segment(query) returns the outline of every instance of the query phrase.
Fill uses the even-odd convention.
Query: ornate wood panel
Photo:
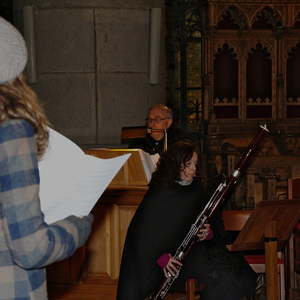
[[[92,212],[95,218],[93,230],[86,248],[88,259],[86,274],[87,272],[87,280],[97,279],[112,281],[116,280],[118,278],[122,252],[128,226],[135,212],[147,189],[146,185],[145,187],[138,189],[131,188],[125,189],[108,189],[102,196],[95,207]]]
[[[266,123],[271,131],[270,137],[264,142],[258,156],[248,170],[229,203],[231,208],[254,208],[257,202],[270,199],[286,199],[287,178],[299,175],[300,165],[298,161],[300,134],[300,86],[298,82],[300,66],[300,1],[260,0],[215,1],[208,0],[208,29],[203,40],[205,60],[204,70],[206,81],[204,100],[204,118],[208,124],[208,138],[209,168],[208,181],[212,181],[223,174],[228,175],[248,142],[255,133],[259,124]],[[236,83],[231,82],[236,79]]]
[[[204,52],[207,56],[204,77],[208,78],[205,96],[205,119],[210,121],[228,119],[240,121],[247,121],[263,119],[282,120],[300,118],[300,112],[298,100],[288,97],[288,63],[288,59],[298,54],[300,30],[300,5],[295,1],[245,1],[237,1],[227,4],[222,1],[209,1],[209,30],[204,41]],[[234,54],[237,61],[238,74],[237,81],[238,89],[237,98],[229,99],[225,94],[223,99],[215,97],[217,87],[215,83],[220,73],[226,78],[226,69],[216,67],[218,54],[226,47]],[[251,87],[258,85],[257,89],[265,90],[269,80],[271,93],[267,97],[263,95],[255,98],[247,96],[247,89],[254,78],[248,78],[251,69],[255,70],[256,67],[258,80]],[[266,78],[263,66],[259,61],[251,65],[251,56],[259,51],[266,56],[265,62],[270,61],[270,78]],[[236,113],[230,113],[229,107],[236,106]],[[263,82],[258,81],[260,75]],[[225,110],[229,111],[227,116]],[[218,112],[223,110],[223,114]]]

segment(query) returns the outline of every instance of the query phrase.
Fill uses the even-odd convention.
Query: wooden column
[[[266,225],[265,232],[265,243],[266,277],[266,290],[267,300],[278,300],[278,269],[277,246],[276,229],[276,225],[275,221],[271,221]]]
[[[195,279],[188,279],[186,282],[186,299],[189,300],[195,300],[195,293],[196,289],[195,284]]]

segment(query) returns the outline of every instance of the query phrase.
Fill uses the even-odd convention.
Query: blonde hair
[[[14,80],[0,85],[0,122],[9,119],[23,119],[31,123],[35,130],[35,137],[37,146],[37,150],[38,158],[41,158],[45,151],[47,147],[48,143],[49,134],[48,130],[49,122],[45,115],[43,110],[39,103],[37,96],[33,90],[28,86],[23,75],[20,75]]]

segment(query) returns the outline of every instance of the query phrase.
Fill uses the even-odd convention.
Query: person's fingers
[[[172,258],[172,260],[171,258],[167,266],[167,268],[168,272],[173,276],[175,276],[178,272],[179,269],[182,264],[182,263]]]
[[[173,266],[167,265],[165,269],[164,270],[165,275],[166,277],[175,276],[176,272],[172,267]]]
[[[200,241],[201,239],[201,241],[206,239],[207,235],[209,234],[210,228],[210,224],[204,224],[204,227],[200,229],[197,235],[199,239]]]
[[[205,232],[208,233],[209,233],[210,229],[210,225],[208,224],[206,225],[209,225],[205,227]]]
[[[166,278],[173,276],[174,276],[171,272],[167,270],[167,268],[163,269],[165,277],[168,277]]]
[[[198,235],[198,240],[200,241],[202,241],[206,238],[202,235]]]
[[[172,265],[168,265],[166,268],[168,273],[170,273],[173,277],[176,273],[174,269],[174,266]]]
[[[166,268],[163,269],[163,270],[165,277],[169,277],[169,274]]]
[[[182,263],[179,261],[173,258],[171,258],[170,261],[171,263],[179,266],[182,266]]]
[[[202,241],[202,240],[206,239],[206,238],[208,234],[208,232],[206,231],[202,231],[197,234],[198,238],[198,239]]]
[[[199,230],[199,232],[209,232],[210,228],[210,224],[205,224],[204,227]]]

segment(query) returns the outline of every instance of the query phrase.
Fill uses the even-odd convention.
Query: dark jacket
[[[141,300],[152,294],[159,286],[163,279],[163,272],[156,262],[157,258],[164,253],[169,253],[173,254],[184,238],[198,215],[205,205],[207,200],[206,194],[198,182],[194,181],[190,186],[183,186],[176,184],[170,188],[151,186],[137,210],[129,226],[124,247],[122,258],[117,296],[117,300]],[[211,277],[219,275],[214,273],[220,269],[228,274],[229,278],[234,278],[238,282],[229,282],[233,284],[243,284],[243,278],[239,276],[240,269],[246,269],[249,274],[245,280],[250,282],[246,284],[248,290],[245,294],[249,293],[249,289],[253,286],[256,276],[240,256],[235,256],[228,252],[223,241],[224,232],[221,220],[217,215],[211,223],[214,234],[213,240],[196,243],[187,257],[179,277],[174,284],[174,288],[181,289],[186,279],[192,276],[202,283],[208,283]],[[223,297],[224,291],[220,290],[220,297],[215,299],[228,299]],[[232,300],[237,298],[227,298]]]
[[[142,138],[138,138],[132,139],[129,143],[128,148],[133,149],[141,149],[146,152],[150,154],[157,154],[155,153],[161,154],[164,150],[164,138],[158,141],[154,140],[150,135],[151,134],[146,134],[146,136]],[[167,131],[167,133],[168,147],[172,145],[174,143],[178,141],[188,141],[193,142],[193,140],[191,136],[182,130],[172,125]]]

